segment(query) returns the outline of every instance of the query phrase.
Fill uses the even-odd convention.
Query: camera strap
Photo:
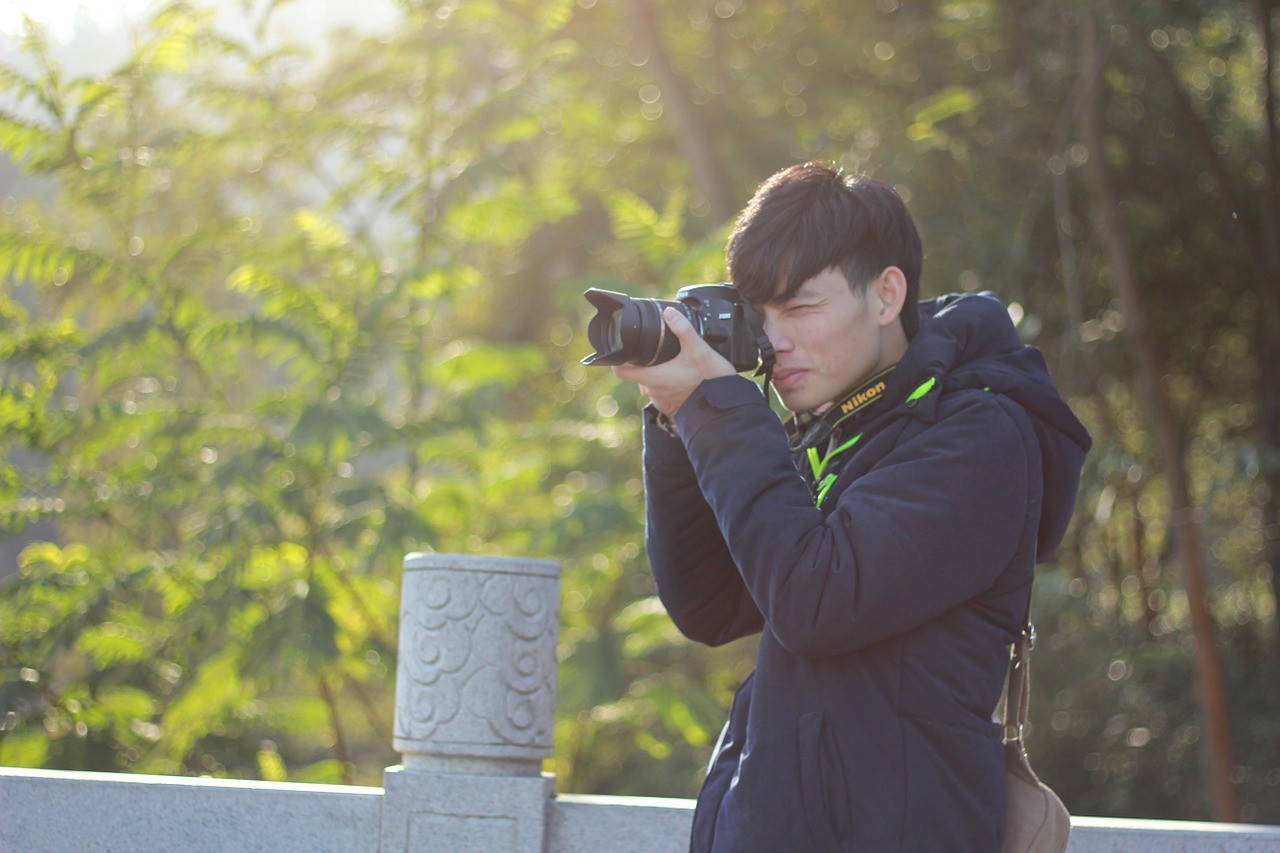
[[[772,344],[764,330],[763,323],[759,315],[750,304],[744,300],[741,304],[743,309],[744,315],[760,354],[760,364],[753,376],[763,376],[764,380],[762,389],[767,398],[769,392],[776,355]]]
[[[838,400],[822,414],[799,413],[785,423],[792,451],[806,451],[828,441],[838,431],[846,436],[858,425],[868,409],[883,398],[888,388],[887,376],[895,369],[892,365],[867,380]]]

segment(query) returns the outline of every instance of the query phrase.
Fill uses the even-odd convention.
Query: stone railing
[[[559,567],[556,563],[477,557],[413,555],[404,562],[397,680],[394,747],[403,754],[403,766],[388,769],[384,778],[385,800],[381,823],[384,850],[418,849],[427,838],[439,850],[541,850],[546,833],[547,804],[554,795],[554,778],[541,773],[541,760],[552,755],[559,603]]]
[[[386,771],[384,788],[368,788],[0,768],[0,851],[104,850],[109,851],[400,851],[573,853],[686,851],[693,806],[689,800],[555,795],[553,778],[539,769],[552,750],[558,619],[558,566],[552,562],[467,556],[410,555],[404,565],[394,743],[404,762]],[[1070,853],[1113,851],[1216,851],[1244,853],[1280,850],[1280,827],[1074,817]]]

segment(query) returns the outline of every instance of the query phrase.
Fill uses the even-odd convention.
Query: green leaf
[[[84,716],[91,728],[104,724],[113,724],[127,727],[132,720],[148,721],[156,711],[157,705],[155,697],[138,688],[122,685],[114,685],[103,688],[96,693],[92,704]]]
[[[342,762],[332,759],[327,759],[313,763],[290,775],[289,781],[297,783],[322,784],[343,784],[345,780]]]
[[[104,669],[121,664],[135,663],[144,660],[153,653],[152,640],[139,628],[118,622],[108,622],[87,627],[79,636],[75,647],[91,657],[96,666]]]
[[[7,732],[0,736],[0,766],[39,768],[45,763],[49,752],[49,743],[44,731],[21,729],[11,732]]]
[[[971,89],[958,86],[950,86],[915,104],[912,108],[914,122],[920,123],[935,124],[958,115],[962,115],[975,110],[980,100]]]
[[[672,261],[685,253],[686,246],[681,234],[684,198],[682,193],[672,193],[668,200],[667,210],[661,214],[639,195],[629,190],[614,190],[605,199],[615,236],[652,266],[659,269],[667,267]]]
[[[614,619],[614,627],[624,639],[624,653],[630,658],[643,658],[665,648],[687,645],[687,641],[678,631],[657,596],[651,596],[632,603],[622,609]]]
[[[287,780],[288,776],[284,761],[276,750],[259,750],[257,754],[257,761],[260,778],[266,781],[283,782]]]
[[[238,661],[239,649],[229,648],[201,665],[193,678],[163,712],[160,723],[162,738],[159,747],[168,754],[181,758],[187,755],[196,741],[224,720],[231,708],[251,695],[247,686],[241,681]]]
[[[497,195],[456,205],[449,212],[446,223],[451,238],[462,241],[479,241],[491,244],[511,246],[525,241],[536,229],[568,217],[579,210],[577,201],[570,195],[557,192],[555,188],[530,188],[513,184]]]
[[[911,124],[907,131],[908,138],[914,141],[939,141],[944,137],[936,126],[947,119],[969,113],[976,109],[979,103],[977,95],[970,89],[958,86],[950,86],[915,104],[909,109]]]
[[[506,388],[514,387],[531,375],[544,373],[546,369],[546,353],[539,347],[472,343],[453,347],[443,355],[435,370],[437,379],[458,393],[469,393],[479,388],[495,385]]]
[[[295,212],[293,219],[294,223],[311,247],[319,251],[327,251],[338,250],[350,245],[351,239],[344,229],[333,220],[314,210],[303,210]]]
[[[33,154],[48,149],[52,143],[53,135],[48,129],[20,118],[5,110],[0,109],[0,148],[13,162],[21,164]]]

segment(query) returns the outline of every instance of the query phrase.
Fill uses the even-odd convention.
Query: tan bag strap
[[[1003,741],[1022,741],[1028,714],[1030,683],[1030,652],[1035,642],[1035,627],[1027,620],[1011,648],[1009,669],[1003,718]]]

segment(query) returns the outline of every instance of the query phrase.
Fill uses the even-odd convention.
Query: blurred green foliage
[[[925,293],[996,288],[1096,436],[1069,540],[1037,584],[1032,761],[1076,813],[1204,818],[1208,805],[1187,601],[1171,556],[1163,475],[1078,171],[1087,157],[1105,157],[1122,191],[1154,334],[1166,358],[1202,522],[1211,545],[1212,606],[1225,659],[1244,819],[1280,822],[1280,697],[1273,576],[1263,551],[1276,534],[1265,478],[1277,465],[1259,398],[1262,278],[1220,200],[1228,191],[1256,213],[1266,193],[1265,57],[1256,23],[1237,2],[1104,4],[1107,151],[1090,152],[1075,140],[1076,34],[1085,6],[1074,2],[823,3],[492,0],[403,4],[401,24],[379,37],[338,34],[324,54],[259,38],[232,40],[198,4],[162,6],[116,71],[68,80],[39,27],[28,30],[21,64],[1,70],[0,148],[38,187],[0,199],[0,539],[26,542],[17,575],[0,580],[0,764],[377,784],[390,752],[399,563],[410,550],[544,556],[564,564],[556,756],[549,764],[564,791],[693,796],[733,691],[752,666],[753,642],[706,650],[681,639],[655,599],[643,556],[637,390],[583,366],[586,286],[664,297],[686,282],[720,280],[728,216],[770,172],[797,160],[821,157],[889,179],[906,195],[925,232]],[[1209,133],[1229,186],[1186,141],[1177,103],[1152,56],[1162,57]]]

